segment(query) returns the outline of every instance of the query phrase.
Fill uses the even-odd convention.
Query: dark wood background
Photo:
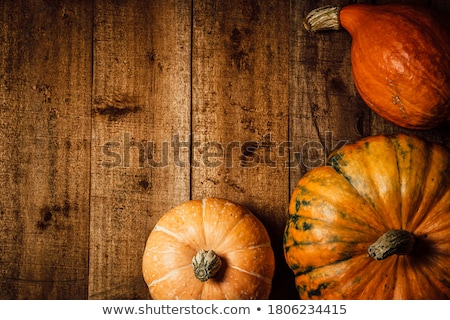
[[[315,7],[328,4],[386,3],[391,1],[303,1],[249,0],[197,1],[97,0],[93,1],[53,0],[2,0],[0,9],[0,299],[148,299],[149,295],[141,274],[141,257],[147,237],[157,220],[170,208],[190,199],[214,196],[227,198],[245,205],[259,217],[270,233],[277,261],[271,299],[297,299],[292,276],[283,259],[282,238],[291,190],[303,173],[322,164],[331,150],[368,135],[409,132],[384,121],[365,106],[355,89],[351,74],[350,57],[351,37],[344,31],[308,35],[301,25],[305,15]],[[450,129],[445,128],[414,133],[450,147]],[[420,1],[450,14],[450,0]]]

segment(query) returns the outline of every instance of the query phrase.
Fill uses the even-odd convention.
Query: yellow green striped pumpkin
[[[399,134],[390,136],[381,135],[368,137],[343,147],[330,155],[326,165],[311,170],[300,179],[291,197],[289,215],[284,234],[284,251],[286,262],[294,273],[296,287],[301,299],[450,299],[450,152],[441,145],[428,142],[413,135]]]

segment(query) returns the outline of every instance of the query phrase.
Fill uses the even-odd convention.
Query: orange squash
[[[392,136],[372,136],[347,145],[331,154],[326,165],[312,170],[302,176],[292,194],[284,237],[284,249],[286,262],[295,274],[295,283],[301,299],[450,299],[450,152],[441,145],[428,142],[412,135],[399,134]]]
[[[143,277],[148,286],[150,295],[154,299],[212,299],[216,300],[229,299],[268,299],[271,289],[275,263],[269,236],[263,224],[245,207],[224,199],[208,198],[201,200],[191,200],[168,211],[157,223],[148,238],[143,256]]]
[[[345,28],[352,37],[351,57],[353,78],[357,89],[362,98],[371,109],[385,119],[401,127],[412,129],[428,129],[441,126],[450,122],[450,33],[449,18],[424,6],[400,4],[374,5],[355,4],[342,7],[329,6],[316,9],[309,13],[305,21],[305,27],[311,31]]]

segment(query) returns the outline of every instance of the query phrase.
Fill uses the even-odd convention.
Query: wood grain
[[[0,297],[4,299],[87,299],[88,278],[89,216],[89,176],[90,132],[92,9],[89,5],[67,1],[51,3],[44,1],[2,1],[0,8],[0,40],[2,53],[0,57],[0,93],[2,101],[0,108],[0,185]]]
[[[154,225],[164,212],[181,202],[188,200],[190,195],[189,162],[182,165],[180,161],[190,161],[185,149],[181,150],[179,162],[174,161],[172,144],[175,137],[182,141],[190,138],[190,50],[191,20],[190,1],[139,1],[114,2],[105,0],[95,3],[93,107],[91,178],[92,182],[90,217],[89,299],[136,299],[149,297],[141,272],[143,250],[147,238]]]

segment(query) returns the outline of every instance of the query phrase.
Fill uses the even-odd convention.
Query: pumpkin
[[[268,299],[271,289],[275,263],[269,235],[261,221],[245,207],[225,199],[213,198],[207,198],[200,200],[193,200],[180,204],[163,215],[152,230],[147,240],[142,263],[143,276],[152,299],[212,299],[216,300],[229,299]]]
[[[330,154],[326,165],[312,169],[301,177],[291,196],[288,219],[285,230],[283,243],[286,262],[294,273],[296,287],[301,299],[446,299],[450,297],[450,152],[439,144],[429,142],[413,135],[399,134],[390,136],[381,135],[366,137],[352,144],[348,144]]]
[[[373,5],[353,4],[343,7],[329,6],[316,9],[309,13],[305,21],[305,27],[310,31],[345,28],[352,37],[351,59],[353,79],[358,92],[369,107],[384,119],[404,128],[421,130],[439,127],[450,121],[450,29],[447,17],[425,6],[400,4]]]

